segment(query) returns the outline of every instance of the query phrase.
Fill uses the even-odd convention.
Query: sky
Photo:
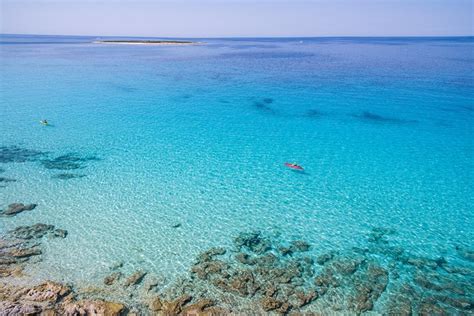
[[[7,34],[93,35],[104,36],[195,37],[236,37],[311,36],[457,36],[473,35],[473,0],[201,0],[0,0],[0,33]]]

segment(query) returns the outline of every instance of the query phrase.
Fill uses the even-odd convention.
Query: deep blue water
[[[443,256],[450,262],[469,266],[454,247],[472,248],[474,237],[473,129],[474,117],[474,38],[333,38],[199,39],[204,45],[171,47],[91,44],[97,37],[77,37],[1,35],[0,40],[0,146],[16,146],[48,153],[50,159],[69,153],[98,159],[82,161],[78,170],[47,169],[40,161],[1,163],[2,176],[18,180],[0,188],[0,206],[15,202],[33,202],[39,205],[36,210],[0,220],[0,233],[20,225],[46,222],[70,231],[66,242],[49,241],[43,262],[32,268],[31,276],[88,284],[103,276],[114,262],[123,261],[127,270],[143,268],[171,281],[187,272],[198,253],[212,246],[229,245],[239,232],[258,230],[283,240],[303,239],[311,243],[314,256],[332,250],[367,246],[367,237],[375,226],[395,230],[389,242],[416,256],[432,258]],[[304,166],[305,172],[295,172],[282,165],[289,160]],[[67,180],[55,178],[64,171],[85,177]],[[47,117],[52,126],[41,126],[38,121]]]

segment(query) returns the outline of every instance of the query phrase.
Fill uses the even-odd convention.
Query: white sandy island
[[[98,44],[103,44],[126,45],[139,45],[160,46],[191,45],[197,45],[202,44],[201,42],[183,41],[168,41],[164,40],[160,41],[138,40],[98,40],[93,42],[93,43]]]

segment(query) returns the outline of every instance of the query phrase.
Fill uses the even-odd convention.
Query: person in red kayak
[[[304,168],[299,165],[295,163],[292,163],[286,162],[285,165],[286,166],[292,169],[297,170],[304,170]]]

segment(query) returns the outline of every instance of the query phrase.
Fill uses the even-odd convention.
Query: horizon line
[[[296,36],[298,35],[292,36],[214,36],[210,37],[198,36],[191,36],[187,37],[183,36],[153,36],[131,35],[89,35],[67,34],[45,34],[23,33],[0,33],[0,36],[4,35],[23,36],[60,36],[67,37],[65,36],[78,37],[117,37],[140,38],[162,38],[185,39],[244,39],[246,38],[251,39],[260,38],[264,39],[279,38],[328,38],[469,38],[474,37],[474,34],[470,35],[334,35]]]

